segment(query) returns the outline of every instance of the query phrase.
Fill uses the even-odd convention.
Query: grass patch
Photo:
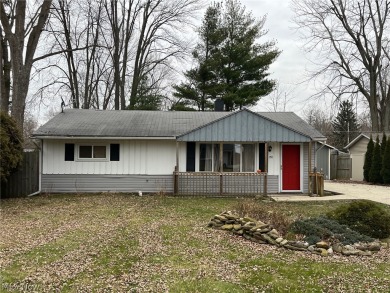
[[[277,292],[310,291],[314,292],[329,291],[363,292],[361,284],[385,292],[390,286],[390,249],[384,249],[372,258],[321,257],[304,253],[287,251],[280,248],[253,243],[225,232],[205,228],[211,216],[227,210],[232,210],[243,202],[250,205],[260,205],[264,211],[275,211],[290,219],[309,216],[317,216],[335,208],[345,202],[265,202],[228,198],[181,198],[149,196],[141,197],[122,194],[104,194],[70,195],[41,196],[25,199],[9,199],[1,201],[2,217],[2,227],[0,234],[2,292],[13,292],[12,288],[24,288],[28,285],[41,292],[52,292],[56,290],[63,292],[100,292],[105,290],[119,292],[252,292],[256,291]]]

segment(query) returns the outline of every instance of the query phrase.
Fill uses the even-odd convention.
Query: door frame
[[[280,152],[280,185],[279,192],[284,193],[282,192],[289,193],[302,193],[303,191],[303,154],[303,144],[301,143],[281,143]],[[286,145],[299,145],[300,147],[300,189],[298,190],[283,190],[283,146]]]

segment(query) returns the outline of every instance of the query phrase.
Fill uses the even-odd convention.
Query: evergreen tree
[[[360,129],[355,112],[353,110],[353,104],[348,101],[343,101],[340,105],[339,111],[337,115],[333,121],[332,120],[333,132],[332,137],[335,143],[335,146],[339,149],[343,149],[351,141],[358,136]]]
[[[275,85],[274,81],[269,79],[267,70],[280,53],[274,46],[274,41],[258,45],[257,40],[264,35],[263,26],[266,19],[257,20],[245,11],[245,7],[237,0],[227,0],[225,6],[214,4],[207,9],[202,25],[199,31],[200,40],[193,55],[197,65],[192,69],[186,72],[186,82],[174,87],[174,97],[192,100],[199,110],[205,110],[210,105],[210,101],[220,98],[224,101],[225,108],[228,112],[249,105],[255,105],[258,100],[272,91]]]
[[[369,175],[372,163],[372,159],[374,150],[374,143],[371,135],[370,138],[369,142],[367,146],[367,150],[365,156],[364,164],[363,169],[364,180],[368,182],[371,182]]]
[[[147,76],[143,76],[140,81],[137,91],[137,94],[134,100],[134,104],[126,106],[126,110],[160,110],[162,102],[165,97],[160,93],[158,87],[155,87],[154,82],[150,80]]]
[[[383,157],[381,175],[382,175],[383,183],[388,184],[390,184],[390,139],[388,139],[386,143],[386,146],[385,151]]]
[[[382,165],[381,146],[380,148],[379,138],[377,137],[372,158],[372,162],[370,170],[369,175],[370,182],[377,183],[382,183],[382,178],[381,173]]]
[[[383,135],[381,145],[381,154],[383,158],[385,151],[387,144],[387,138],[385,133],[383,133]]]
[[[12,173],[22,160],[23,146],[22,147],[23,138],[18,128],[14,119],[10,117],[6,112],[0,111],[0,176],[0,183],[7,181],[10,174]]]
[[[221,4],[218,3],[210,5],[207,9],[201,26],[198,31],[200,41],[193,52],[193,57],[197,65],[192,69],[185,72],[186,81],[178,85],[173,86],[174,91],[173,95],[179,99],[179,103],[173,107],[176,108],[180,105],[186,105],[186,108],[191,107],[198,109],[196,110],[204,111],[212,108],[211,98],[217,98],[215,89],[218,85],[217,76],[215,70],[217,59],[216,57],[220,49],[219,47],[224,38],[220,23],[221,21]]]

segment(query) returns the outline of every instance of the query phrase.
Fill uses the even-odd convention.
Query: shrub
[[[382,158],[384,156],[387,143],[387,138],[385,133],[383,133],[383,135],[381,145],[381,154]]]
[[[267,207],[257,204],[254,201],[246,200],[235,205],[233,208],[241,217],[248,216],[257,220],[259,220],[265,223],[270,224],[282,235],[286,235],[288,228],[292,222],[290,218],[281,212],[267,209]]]
[[[370,167],[369,178],[370,182],[376,183],[380,183],[382,182],[381,169],[382,162],[381,147],[379,142],[379,138],[377,137],[372,157],[371,168]]]
[[[359,200],[346,205],[341,206],[335,210],[328,213],[328,217],[348,226],[352,229],[362,234],[372,237],[382,239],[386,238],[390,236],[390,212],[383,208],[380,204],[366,200]]]
[[[342,225],[336,221],[325,217],[319,217],[315,218],[312,218],[294,221],[289,228],[290,231],[296,234],[305,235],[303,239],[310,244],[314,244],[321,240],[325,240],[331,242],[340,242],[344,244],[353,244],[359,242],[370,242],[374,240],[370,237],[357,233],[359,232],[354,231],[347,226],[346,225]]]
[[[387,140],[386,147],[383,157],[382,168],[381,173],[383,180],[384,183],[386,184],[390,184],[390,138]]]
[[[364,170],[363,173],[365,181],[370,182],[369,174],[371,167],[372,157],[374,149],[374,143],[371,135],[370,138],[369,142],[367,146],[367,150],[365,154],[364,164],[363,169]]]
[[[6,182],[8,177],[15,169],[18,166],[22,159],[22,137],[20,132],[14,120],[8,114],[4,112],[0,112],[0,173],[1,183]]]

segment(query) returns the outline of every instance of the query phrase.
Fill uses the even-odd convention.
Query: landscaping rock
[[[344,249],[340,252],[344,255],[349,256],[354,255],[358,255],[363,251],[356,249],[352,248],[348,249],[347,250],[344,246]]]
[[[288,245],[293,246],[298,248],[302,248],[306,250],[309,246],[310,245],[306,242],[302,241],[290,241],[289,240]]]
[[[357,254],[360,256],[372,256],[373,254],[373,252],[371,251],[361,251]]]
[[[287,249],[299,251],[306,251],[323,256],[327,256],[332,254],[335,252],[348,256],[352,255],[361,256],[371,256],[375,251],[379,251],[381,248],[381,242],[365,243],[357,243],[354,245],[348,245],[344,246],[340,243],[336,243],[331,246],[327,241],[319,241],[314,245],[310,245],[306,242],[302,241],[289,241],[280,236],[279,232],[270,225],[253,219],[249,217],[240,218],[229,211],[219,215],[215,215],[207,224],[208,227],[230,231],[235,235],[239,235],[250,241],[251,241],[261,244],[268,244],[281,246]]]
[[[319,241],[321,242],[317,242],[316,245],[317,248],[322,248],[327,250],[327,248],[328,250],[330,246],[327,242],[323,241]]]
[[[378,242],[374,242],[370,243],[358,243],[354,245],[355,248],[359,250],[366,251],[379,251],[381,248],[381,244]]]
[[[239,220],[239,217],[232,214],[225,214],[224,216],[229,220],[235,220],[235,222],[238,218]]]
[[[239,235],[243,235],[244,234],[242,228],[241,230],[233,231],[233,233]]]
[[[274,239],[276,239],[280,237],[280,236],[277,230],[275,229],[273,229],[266,234],[268,235]]]
[[[258,222],[257,225],[259,229],[265,229],[270,227],[270,224],[266,224],[261,222]],[[271,230],[270,228],[269,232]]]
[[[214,218],[220,221],[224,222],[228,219],[224,216],[220,215],[215,215],[215,217]]]
[[[280,238],[275,239],[276,243],[281,244],[281,243],[284,239],[282,237],[278,237]]]
[[[280,244],[282,246],[286,245],[287,243],[288,245],[288,240],[284,239]]]
[[[258,228],[257,231],[261,233],[267,233],[271,231],[271,228],[270,227],[267,227],[263,228]]]
[[[221,229],[224,230],[232,230],[233,229],[233,225],[229,224],[226,224],[222,226]]]
[[[328,256],[328,252],[327,249],[321,248],[316,248],[315,251],[316,252],[320,255],[323,256]]]
[[[250,217],[245,217],[242,219],[246,222],[256,222],[256,220]]]
[[[343,245],[340,243],[336,243],[332,245],[333,251],[337,253],[341,253],[343,248]]]
[[[273,238],[266,234],[262,234],[263,239],[269,243],[273,245],[277,245],[278,244]]]

